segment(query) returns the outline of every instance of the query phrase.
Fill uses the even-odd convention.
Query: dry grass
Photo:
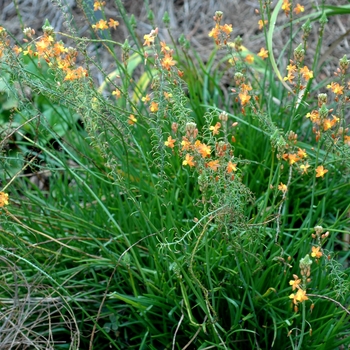
[[[19,267],[9,259],[5,257],[0,257],[1,295],[0,302],[1,306],[0,311],[0,349],[54,349],[56,344],[70,344],[70,349],[79,348],[79,330],[72,311],[65,300],[49,287],[42,284],[38,279],[43,280],[41,275],[34,277],[33,281],[29,282]],[[56,339],[55,331],[58,327],[62,335],[62,328],[66,329],[66,339]]]

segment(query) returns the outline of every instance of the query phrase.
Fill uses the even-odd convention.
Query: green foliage
[[[348,263],[349,257],[349,140],[346,110],[349,95],[347,82],[349,62],[345,56],[340,60],[338,80],[312,83],[320,69],[320,50],[325,22],[314,23],[322,14],[317,12],[309,16],[305,31],[312,25],[319,25],[321,30],[312,67],[308,62],[306,42],[296,45],[294,39],[299,29],[293,27],[280,57],[274,57],[273,38],[284,4],[281,0],[273,10],[261,3],[262,19],[269,22],[263,27],[270,58],[264,59],[245,48],[240,38],[230,40],[230,26],[223,24],[222,12],[215,13],[212,35],[217,47],[205,62],[184,37],[177,42],[168,29],[172,43],[160,42],[156,27],[142,38],[137,37],[135,19],[127,14],[119,0],[116,4],[130,36],[122,43],[112,41],[102,4],[101,18],[97,17],[88,2],[80,1],[93,32],[92,38],[78,38],[71,23],[71,34],[55,33],[48,22],[38,38],[28,28],[24,31],[28,42],[17,47],[4,28],[0,32],[1,42],[0,119],[2,123],[1,160],[2,189],[0,193],[2,270],[3,281],[0,294],[2,304],[0,344],[6,348],[15,340],[38,348],[73,349],[165,349],[234,349],[249,348],[336,349],[350,345],[348,318],[350,284]],[[110,54],[114,64],[112,71],[103,70],[99,57],[86,54],[91,43]],[[346,6],[322,11],[329,16],[346,10]],[[232,88],[221,83],[228,71],[232,77]],[[148,18],[152,24],[156,15],[149,9]],[[96,86],[96,74],[103,78],[103,84]],[[288,12],[290,23],[295,24],[293,11]],[[65,46],[64,40],[70,40],[74,48]],[[36,339],[45,339],[44,345],[35,344]],[[317,95],[322,86],[329,93]],[[281,64],[286,56],[289,70]],[[47,330],[47,322],[54,322],[55,326]],[[48,299],[57,307],[45,306]],[[168,27],[169,14],[162,19]],[[38,312],[31,312],[31,302]],[[119,57],[113,50],[120,47]]]

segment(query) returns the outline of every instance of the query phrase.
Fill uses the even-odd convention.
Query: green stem
[[[302,302],[302,323],[300,339],[297,346],[296,350],[302,349],[301,348],[303,341],[305,331],[306,319],[306,309],[305,302]]]

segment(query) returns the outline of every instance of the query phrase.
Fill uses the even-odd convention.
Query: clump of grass
[[[188,41],[181,37],[178,45],[171,33],[172,43],[159,40],[159,28],[154,28],[140,39],[136,33],[134,20],[127,15],[120,1],[116,1],[121,18],[105,18],[105,2],[95,1],[93,10],[83,1],[81,5],[89,20],[98,9],[103,17],[90,24],[93,38],[79,38],[72,25],[70,33],[59,33],[46,21],[39,36],[30,28],[25,29],[22,44],[1,27],[2,83],[10,104],[0,112],[4,123],[1,160],[4,183],[0,196],[0,205],[3,215],[1,239],[3,249],[26,281],[27,288],[19,289],[16,298],[26,298],[28,290],[37,288],[35,276],[48,288],[51,301],[60,300],[59,313],[44,308],[49,318],[58,316],[62,325],[67,319],[66,311],[75,322],[74,339],[68,339],[65,326],[52,331],[63,343],[55,343],[47,334],[42,316],[19,310],[18,319],[40,325],[39,330],[22,334],[33,346],[35,337],[49,339],[44,345],[58,348],[140,348],[205,349],[214,347],[224,349],[284,347],[289,338],[292,349],[329,349],[349,345],[347,304],[350,284],[345,263],[349,257],[348,247],[343,244],[342,235],[348,235],[349,132],[346,108],[349,98],[348,71],[350,60],[341,57],[334,80],[326,83],[318,79],[318,65],[323,32],[327,22],[324,10],[309,14],[298,46],[294,44],[296,20],[306,9],[283,0],[273,8],[266,2],[260,2],[260,29],[264,31],[266,46],[256,53],[249,51],[239,37],[231,39],[232,25],[225,23],[224,12],[216,11],[210,36],[217,46],[207,66],[193,55]],[[291,24],[291,33],[281,57],[274,57],[273,38],[278,17]],[[90,43],[102,45],[114,60],[114,72],[105,72],[96,58],[87,54]],[[307,36],[311,21],[321,27],[314,61],[308,61]],[[112,41],[110,31],[117,29],[123,20],[130,34],[123,43]],[[221,69],[229,70],[233,77],[229,87],[220,86]],[[209,72],[219,50],[225,53],[215,72]],[[98,87],[93,75],[97,70],[104,82]],[[72,40],[76,47],[67,47],[64,40]],[[114,53],[115,46],[120,49],[120,57]],[[285,55],[288,64],[279,65]]]

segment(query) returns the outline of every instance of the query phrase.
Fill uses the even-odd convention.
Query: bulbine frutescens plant
[[[3,225],[12,232],[23,252],[55,253],[55,267],[52,273],[58,285],[66,285],[80,273],[83,278],[92,271],[86,286],[97,302],[90,308],[77,303],[75,307],[88,322],[80,332],[88,334],[90,348],[105,340],[117,348],[223,348],[227,349],[284,347],[288,337],[292,349],[331,349],[350,344],[348,336],[348,308],[349,278],[341,265],[348,257],[348,249],[341,250],[341,234],[348,235],[348,216],[349,134],[346,110],[349,85],[347,81],[349,62],[346,56],[341,59],[334,80],[322,84],[326,92],[315,95],[313,82],[317,77],[317,66],[307,61],[307,37],[311,23],[303,26],[302,44],[291,49],[285,68],[276,65],[272,44],[276,19],[281,13],[291,21],[305,11],[303,5],[280,0],[273,9],[268,2],[261,2],[259,27],[266,35],[266,45],[256,54],[245,49],[241,38],[231,38],[232,25],[224,23],[224,12],[216,11],[208,40],[213,37],[218,49],[226,50],[225,62],[232,72],[232,86],[224,93],[231,96],[230,102],[219,106],[204,106],[207,110],[198,120],[192,103],[190,70],[186,69],[189,61],[196,67],[183,38],[180,46],[161,40],[157,26],[140,38],[135,33],[135,22],[127,16],[121,3],[116,1],[121,18],[105,18],[105,1],[95,1],[93,10],[102,12],[102,19],[90,25],[95,38],[81,38],[73,33],[59,33],[47,22],[38,36],[30,27],[23,30],[24,40],[20,44],[1,26],[1,62],[7,94],[19,102],[5,115],[7,132],[1,144],[20,149],[18,173],[9,171],[10,157],[3,156],[3,172],[8,181],[0,195],[0,206],[8,219]],[[33,164],[41,170],[49,170],[48,189],[43,196],[21,177]],[[116,69],[105,73],[94,56],[87,55],[89,43],[100,43],[111,55]],[[123,19],[131,35],[123,44],[115,42],[102,33],[116,30]],[[22,201],[27,187],[30,216],[23,215]],[[97,87],[93,75],[98,70],[105,80]],[[80,297],[84,293],[73,282],[69,287]],[[321,34],[326,22],[323,15],[320,22]],[[120,48],[121,59],[114,54],[114,47]],[[75,46],[67,47],[64,40],[71,40]],[[87,243],[82,248],[73,237]],[[48,238],[55,248],[45,248]],[[35,264],[44,263],[34,254]],[[68,257],[74,260],[72,268],[67,262]],[[66,126],[57,132],[59,122]],[[36,234],[35,239],[28,237],[28,232]],[[50,216],[49,225],[42,219]],[[165,27],[169,18],[164,16]]]

